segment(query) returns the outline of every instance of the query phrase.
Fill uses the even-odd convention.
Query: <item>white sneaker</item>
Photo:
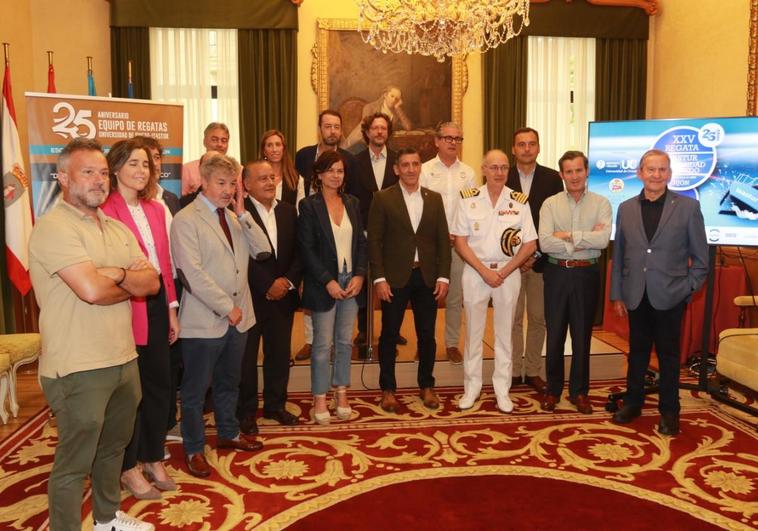
[[[171,459],[171,453],[168,447],[164,445],[164,454],[163,459],[164,461],[167,460]]]
[[[458,404],[459,410],[467,410],[473,407],[478,398],[478,394],[473,394],[464,393],[459,400]]]
[[[503,396],[497,396],[497,407],[501,412],[506,413],[510,413],[514,410],[514,406],[508,395]]]
[[[183,438],[181,432],[181,427],[178,422],[172,429],[167,432],[166,437],[166,441],[171,441],[182,442]]]
[[[154,531],[154,525],[134,518],[121,511],[117,511],[114,519],[106,523],[95,523],[93,529],[95,531]]]

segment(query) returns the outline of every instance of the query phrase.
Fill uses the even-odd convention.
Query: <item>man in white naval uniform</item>
[[[458,206],[451,232],[455,237],[455,248],[465,262],[462,278],[463,300],[466,323],[464,357],[464,393],[459,402],[459,408],[463,410],[471,408],[479,397],[482,385],[482,344],[489,300],[494,301],[495,361],[492,380],[498,408],[501,412],[510,413],[514,406],[508,395],[512,376],[512,353],[511,330],[515,307],[520,288],[520,265],[535,253],[538,238],[525,195],[505,186],[509,168],[508,158],[502,150],[492,150],[486,153],[481,167],[485,185],[461,191]]]

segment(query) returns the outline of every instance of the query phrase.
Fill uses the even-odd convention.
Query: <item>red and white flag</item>
[[[32,216],[29,181],[24,171],[22,153],[16,123],[16,115],[12,97],[10,67],[6,63],[3,84],[2,125],[2,169],[5,216],[5,234],[7,267],[10,280],[22,296],[27,294],[31,288],[29,269],[28,243],[32,228]]]

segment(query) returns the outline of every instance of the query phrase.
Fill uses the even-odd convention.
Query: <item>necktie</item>
[[[234,249],[232,238],[228,224],[225,215],[225,208],[217,208],[217,212],[219,219],[220,224],[223,231],[233,251]]]

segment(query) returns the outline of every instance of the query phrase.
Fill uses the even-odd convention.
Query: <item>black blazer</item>
[[[541,207],[544,201],[549,197],[563,191],[563,183],[558,172],[550,168],[537,164],[535,170],[533,180],[528,198],[528,202],[531,212],[534,224],[536,230],[539,231],[539,216]],[[510,168],[506,185],[512,189],[519,192],[523,192],[517,168],[515,164]],[[547,258],[548,257],[544,256],[536,261],[533,268],[536,272],[542,272]]]
[[[308,197],[311,193],[311,183],[313,175],[313,166],[316,159],[317,145],[313,145],[304,147],[297,151],[295,157],[295,165],[299,175],[303,177],[304,181],[304,186],[305,196]],[[355,157],[350,153],[342,148],[338,148],[338,152],[345,158],[345,182],[348,183],[356,171],[356,164]]]
[[[297,251],[297,212],[294,206],[288,203],[281,201],[275,206],[274,211],[277,229],[277,242],[276,253],[272,253],[270,257],[263,261],[250,260],[248,270],[248,280],[252,295],[254,311],[256,315],[256,322],[261,322],[265,320],[265,316],[276,309],[293,312],[299,305],[298,289],[302,276],[302,266]],[[296,289],[290,289],[287,295],[278,301],[273,301],[266,299],[266,293],[273,283],[278,277],[286,277]],[[270,238],[266,228],[251,199],[248,196],[245,200],[245,207],[251,214],[254,220],[262,229],[271,244]]]
[[[395,173],[393,167],[396,161],[396,154],[394,151],[387,149],[387,158],[385,170],[381,188],[377,188],[370,156],[370,149],[367,148],[356,155],[356,170],[347,183],[347,187],[346,191],[359,199],[362,219],[365,228],[368,224],[368,215],[374,192],[388,188],[398,182],[398,177]]]
[[[162,194],[162,198],[169,210],[172,216],[176,215],[176,214],[181,208],[180,201],[176,194],[164,189]]]
[[[451,255],[448,227],[441,195],[424,187],[420,188],[423,201],[422,215],[416,232],[414,233],[409,213],[399,183],[376,193],[370,209],[368,231],[370,261],[373,279],[384,277],[392,288],[401,288],[406,286],[411,276],[416,250],[418,250],[421,271],[425,284],[430,288],[434,288],[439,277],[450,279]]]
[[[298,221],[298,237],[299,249],[304,268],[303,281],[302,307],[315,311],[329,311],[334,305],[335,301],[329,294],[326,288],[327,283],[338,278],[337,250],[326,204],[322,194],[317,193],[303,199],[300,204],[300,215]],[[368,257],[367,244],[360,216],[359,201],[349,194],[343,194],[342,197],[346,212],[353,227],[352,250],[353,274],[357,276],[363,276],[366,282]],[[365,306],[365,289],[357,297],[358,306]]]

